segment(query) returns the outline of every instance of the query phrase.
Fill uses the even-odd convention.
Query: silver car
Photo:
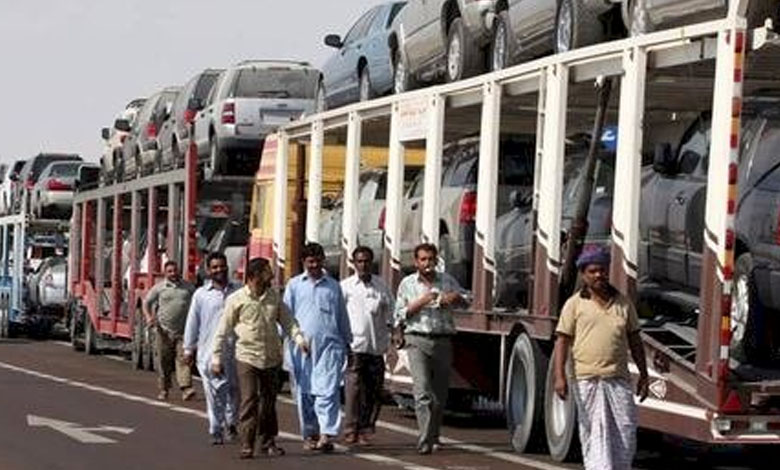
[[[78,176],[79,168],[87,164],[80,161],[56,161],[49,164],[43,171],[31,191],[31,212],[38,218],[54,216],[65,218],[69,217],[71,213],[74,193]],[[96,164],[89,164],[96,168]]]
[[[413,88],[416,83],[438,81],[442,76],[449,82],[456,81],[485,71],[484,53],[492,37],[492,26],[497,0],[410,0],[394,21],[393,32],[388,39],[392,52],[394,72],[394,92],[399,93]]]
[[[129,134],[124,141],[122,150],[123,172],[116,180],[123,180],[130,176],[137,177],[162,168],[162,162],[157,137],[163,123],[170,115],[174,101],[181,90],[181,87],[167,87],[146,100],[143,106],[140,110]]]
[[[39,310],[43,309],[47,310],[64,309],[67,302],[67,288],[66,284],[67,274],[67,258],[62,256],[53,256],[43,260],[41,263],[28,278],[28,294],[30,306]]]
[[[314,110],[315,96],[320,72],[305,62],[281,61],[244,61],[223,72],[207,98],[204,108],[196,114],[194,126],[194,137],[200,159],[206,161],[207,175],[254,175],[258,167],[263,143],[266,135],[275,131],[278,127]]]

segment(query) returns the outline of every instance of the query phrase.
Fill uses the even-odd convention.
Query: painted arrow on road
[[[107,444],[116,443],[117,441],[97,434],[97,432],[112,432],[126,435],[132,433],[135,429],[115,426],[84,427],[79,424],[75,423],[32,415],[27,415],[27,422],[30,427],[48,427],[56,431],[60,432],[73,439],[82,443],[95,444]]]

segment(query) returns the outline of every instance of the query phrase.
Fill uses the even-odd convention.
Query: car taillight
[[[155,123],[151,122],[147,124],[146,129],[146,134],[147,138],[156,138],[157,134],[157,127]]]
[[[221,124],[235,124],[235,103],[231,102],[228,102],[223,105],[221,117]]]
[[[477,205],[477,193],[474,191],[467,191],[463,196],[460,207],[459,220],[460,224],[474,222],[475,220]]]
[[[60,180],[56,179],[49,179],[46,184],[46,188],[53,191],[66,190],[72,190],[72,186]]]
[[[191,123],[194,121],[197,111],[192,109],[186,109],[184,115],[184,121],[187,123]]]
[[[378,222],[378,229],[380,230],[384,230],[385,228],[386,208],[387,207],[383,207],[380,213],[379,219]]]

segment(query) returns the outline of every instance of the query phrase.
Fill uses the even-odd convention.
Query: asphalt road
[[[73,351],[62,343],[13,339],[0,342],[0,469],[158,469],[177,468],[210,469],[255,468],[268,458],[239,461],[237,445],[209,446],[202,393],[199,389],[197,401],[183,403],[175,395],[168,403],[154,400],[156,379],[153,373],[132,370],[128,362],[115,356],[104,355],[91,357]],[[476,419],[450,419],[443,430],[445,449],[430,456],[419,456],[415,451],[415,422],[411,413],[389,406],[384,409],[373,446],[348,449],[340,446],[332,455],[312,454],[302,450],[294,406],[287,396],[281,396],[278,409],[281,433],[279,443],[288,451],[286,456],[272,459],[276,469],[297,469],[314,464],[318,470],[339,469],[388,469],[399,468],[412,470],[521,469],[555,470],[581,467],[554,463],[542,455],[517,455],[508,447],[506,430],[499,423]],[[685,443],[665,441],[647,433],[642,433],[635,468],[665,470],[676,468],[719,468],[726,469],[777,468],[777,461],[767,449],[757,454],[737,448],[699,449]]]

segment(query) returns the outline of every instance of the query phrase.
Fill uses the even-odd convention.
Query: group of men
[[[177,265],[169,261],[165,266],[165,280],[150,290],[143,304],[147,323],[156,329],[160,399],[168,399],[174,369],[184,401],[194,397],[189,370],[194,361],[203,380],[212,444],[221,444],[226,440],[240,440],[240,458],[253,458],[258,435],[262,455],[276,456],[285,454],[275,441],[278,430],[275,404],[285,357],[289,366],[305,450],[331,452],[342,428],[340,390],[343,379],[345,395],[344,443],[351,445],[369,444],[379,413],[385,372],[384,356],[390,343],[391,327],[403,332],[403,347],[407,349],[419,432],[417,447],[419,454],[429,454],[441,447],[440,432],[453,356],[451,339],[456,332],[452,309],[467,305],[466,294],[453,277],[436,269],[438,253],[434,244],[419,244],[414,251],[416,272],[402,279],[395,297],[382,278],[371,273],[374,257],[370,248],[360,246],[351,253],[355,274],[339,282],[323,270],[324,250],[318,243],[308,243],[302,249],[303,273],[289,280],[281,296],[272,285],[273,270],[267,259],[255,258],[247,263],[243,288],[229,283],[225,256],[214,252],[207,257],[208,281],[197,290],[181,279]],[[647,393],[647,372],[639,338],[637,316],[630,302],[609,285],[606,275],[609,258],[603,253],[585,252],[578,263],[585,285],[566,303],[560,319],[555,354],[555,390],[563,399],[569,394],[564,360],[573,354],[576,382],[574,387],[586,468],[629,468],[635,446],[636,413],[629,383],[627,360],[629,350],[641,373],[637,392],[643,400]]]

